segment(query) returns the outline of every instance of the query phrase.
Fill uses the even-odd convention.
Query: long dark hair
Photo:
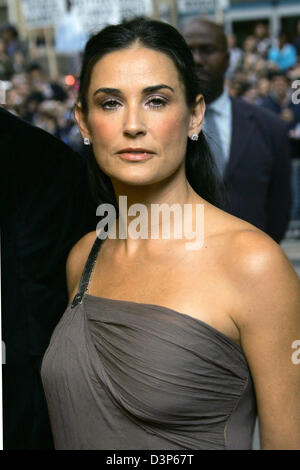
[[[172,60],[178,71],[184,85],[186,102],[189,107],[193,105],[199,92],[205,95],[201,89],[196,72],[192,54],[184,39],[178,31],[167,23],[143,18],[137,18],[117,25],[108,26],[90,38],[86,45],[83,56],[78,97],[83,113],[87,115],[88,110],[87,99],[87,93],[93,68],[97,61],[108,53],[129,47],[137,41],[143,46],[165,54]],[[201,131],[198,141],[192,141],[188,139],[186,154],[186,177],[193,189],[202,197],[209,202],[217,206],[221,205],[223,197],[222,184],[217,175],[217,170],[205,136]],[[88,157],[89,173],[92,191],[97,203],[111,203],[117,208],[116,198],[110,178],[100,169],[91,150]]]

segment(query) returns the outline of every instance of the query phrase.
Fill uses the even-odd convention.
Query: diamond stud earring
[[[193,134],[191,138],[191,140],[196,141],[198,140],[198,134]]]
[[[90,145],[90,139],[86,137],[86,138],[83,139],[84,143],[84,145]]]

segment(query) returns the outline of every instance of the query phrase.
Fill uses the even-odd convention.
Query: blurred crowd
[[[228,35],[228,44],[230,51],[230,66],[227,72],[227,86],[230,94],[267,108],[281,116],[288,124],[291,139],[296,141],[300,140],[300,106],[296,103],[300,98],[300,81],[298,87],[296,80],[300,80],[300,19],[297,25],[297,32],[293,37],[289,37],[281,31],[275,45],[271,42],[268,25],[259,22],[255,25],[252,35],[247,36],[240,44],[234,34]],[[72,76],[62,76],[54,82],[50,80],[40,64],[29,61],[27,46],[20,41],[18,32],[14,26],[7,25],[2,28],[0,35],[0,81],[5,84],[6,91],[5,108],[33,124],[42,128],[59,138],[76,149],[81,145],[79,132],[74,120],[74,107],[78,86],[78,80]]]
[[[5,101],[3,105],[6,109],[30,123],[43,129],[62,140],[76,150],[81,149],[81,138],[74,117],[74,108],[78,87],[78,80],[72,75],[62,76],[54,81],[50,80],[41,63],[29,61],[28,46],[19,39],[18,31],[11,25],[5,25],[0,32],[0,77],[1,85],[5,90]]]
[[[300,19],[297,23],[297,30],[294,37],[288,37],[284,31],[280,33],[275,45],[271,43],[268,26],[262,23],[256,24],[252,35],[247,36],[239,48],[234,34],[228,35],[228,43],[231,55],[230,66],[227,73],[227,84],[230,94],[244,99],[252,103],[265,107],[279,115],[288,125],[291,139],[300,139],[300,106],[298,106],[300,85],[296,83],[300,78]]]

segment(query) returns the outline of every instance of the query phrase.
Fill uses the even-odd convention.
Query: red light
[[[73,75],[67,75],[65,78],[65,82],[67,86],[73,86],[75,83],[75,79]]]

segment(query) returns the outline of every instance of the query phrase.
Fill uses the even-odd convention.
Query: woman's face
[[[173,174],[179,167],[184,165],[187,137],[200,132],[205,108],[203,97],[199,95],[193,110],[189,109],[185,101],[184,87],[174,64],[168,55],[136,45],[130,48],[107,54],[96,63],[93,69],[87,95],[88,111],[85,117],[77,106],[76,117],[83,137],[90,137],[96,160],[101,168],[111,179],[134,185],[146,185],[159,182]]]

